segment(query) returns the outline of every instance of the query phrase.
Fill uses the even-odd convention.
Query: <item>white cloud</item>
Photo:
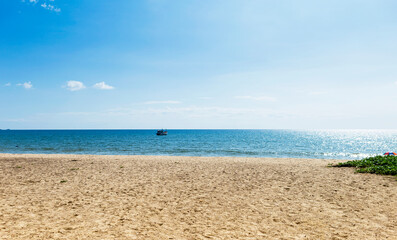
[[[216,106],[208,107],[193,106],[181,107],[161,106],[163,107],[148,107],[143,109],[135,108],[123,108],[109,109],[100,113],[92,113],[93,115],[100,114],[107,117],[112,116],[116,116],[122,118],[122,116],[144,116],[144,119],[151,119],[155,116],[160,115],[164,117],[169,116],[175,117],[179,119],[215,119],[213,118],[220,119],[240,118],[244,119],[249,118],[263,118],[265,117],[278,119],[295,118],[300,116],[299,113],[295,114],[281,110],[277,110],[262,108],[251,108],[217,107]],[[80,113],[76,113],[78,116]]]
[[[148,101],[144,103],[146,104],[178,104],[182,103],[180,101],[168,100],[166,101]]]
[[[96,83],[93,87],[97,89],[106,90],[110,90],[114,89],[114,87],[106,84],[105,82],[98,82],[100,83]]]
[[[59,12],[61,11],[61,9],[57,7],[52,4],[47,3],[47,1],[43,1],[45,2],[39,5],[42,7],[50,11]],[[40,1],[38,0],[20,0],[23,2],[28,2],[34,4],[36,4]],[[50,2],[54,2],[56,0],[47,0]]]
[[[40,6],[46,9],[51,11],[60,12],[61,10],[61,9],[56,7],[53,5],[45,3],[41,4]]]
[[[20,84],[22,83],[17,84],[17,86],[21,86],[25,88],[25,89],[29,89],[33,87],[33,86],[30,81],[28,82],[27,82]]]
[[[11,83],[7,83],[3,86],[7,87],[11,86]]]
[[[252,96],[235,96],[236,99],[245,99],[259,101],[264,101],[275,102],[276,100],[276,98],[267,96],[260,96],[256,97]]]
[[[75,81],[71,80],[73,81],[69,81],[67,82],[67,86],[66,88],[71,91],[76,91],[81,90],[85,88],[86,88],[83,83],[78,81]]]

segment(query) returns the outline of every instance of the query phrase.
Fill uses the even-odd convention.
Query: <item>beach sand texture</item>
[[[43,155],[22,155],[0,154],[0,239],[362,239],[397,239],[397,180],[393,177],[365,174],[355,174],[352,168],[328,168],[328,164],[337,160],[249,158],[134,156]]]

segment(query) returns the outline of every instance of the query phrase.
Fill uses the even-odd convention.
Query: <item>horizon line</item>
[[[26,128],[16,129],[0,128],[0,131],[21,130],[76,130],[156,130],[160,129],[175,130],[306,130],[310,131],[321,130],[397,130],[397,128],[312,128],[314,129],[308,128],[47,128],[49,129],[43,128]]]

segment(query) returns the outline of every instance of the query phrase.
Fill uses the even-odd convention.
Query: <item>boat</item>
[[[159,130],[158,129],[156,134],[159,136],[163,136],[168,134],[168,131],[163,129]]]

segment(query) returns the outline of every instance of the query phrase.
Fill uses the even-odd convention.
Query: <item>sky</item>
[[[179,129],[397,129],[397,0],[300,0],[133,0],[1,0],[0,5],[0,129],[154,129],[158,128]]]

